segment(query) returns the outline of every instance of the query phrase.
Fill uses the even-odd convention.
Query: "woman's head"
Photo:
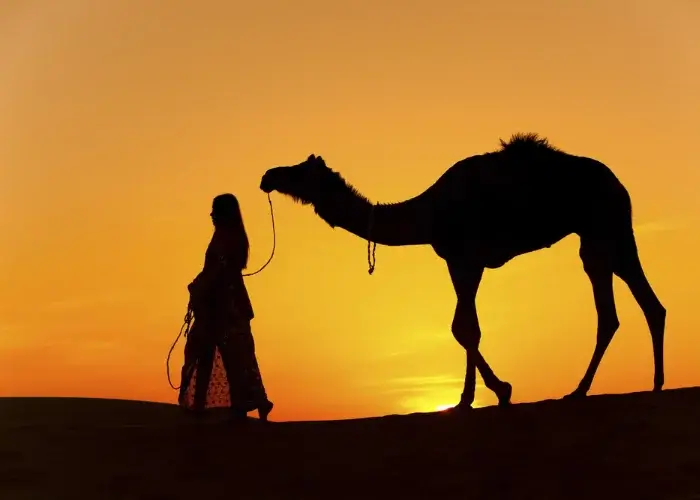
[[[239,250],[242,260],[242,267],[245,268],[248,258],[249,248],[249,244],[239,204],[237,199],[233,194],[225,193],[215,197],[212,204],[211,218],[214,225],[218,230],[223,230],[232,234],[242,247]]]
[[[228,193],[215,196],[212,205],[211,218],[215,226],[236,226],[242,223],[242,217],[239,204],[237,199],[233,194]]]

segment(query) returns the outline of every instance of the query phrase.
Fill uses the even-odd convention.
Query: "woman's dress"
[[[250,323],[254,316],[242,275],[241,258],[235,253],[236,245],[232,238],[216,230],[206,253],[204,268],[190,286],[192,309],[194,313],[194,322],[187,338],[180,393],[179,404],[187,409],[201,409],[223,407],[248,412],[269,404],[257,361]],[[204,377],[198,384],[196,379]]]

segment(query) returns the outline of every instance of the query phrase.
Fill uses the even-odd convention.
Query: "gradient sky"
[[[299,162],[315,152],[375,201],[398,201],[421,192],[458,159],[495,149],[498,139],[519,131],[539,132],[564,150],[602,160],[614,170],[632,194],[639,249],[648,277],[667,309],[666,387],[700,385],[700,321],[696,313],[700,274],[698,134],[700,119],[700,3],[693,0],[356,0],[162,1],[127,0],[3,0],[0,11],[0,396],[82,396],[175,401],[165,377],[164,358],[185,314],[188,283],[200,269],[211,232],[209,210],[211,197],[227,190],[240,197],[251,242],[251,271],[268,259],[272,241],[267,200],[257,187],[266,168]],[[273,194],[277,225],[277,255],[268,269],[246,280],[256,313],[253,325],[261,369],[278,419],[324,419],[430,410],[459,400],[466,356],[449,331],[456,300],[444,263],[427,247],[377,248],[377,271],[367,275],[366,241],[327,226],[310,209]],[[578,260],[578,237],[571,236],[552,248],[518,258],[499,270],[487,271],[478,298],[484,353],[498,375],[514,384],[514,401],[558,398],[575,388],[594,350],[596,319],[590,286]],[[620,280],[615,281],[621,327],[600,368],[592,393],[650,390],[653,373],[650,337],[641,312]],[[492,405],[493,395],[479,386],[477,402]],[[182,358],[180,345],[171,368],[177,381]]]

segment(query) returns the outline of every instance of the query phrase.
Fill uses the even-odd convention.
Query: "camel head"
[[[329,190],[329,186],[333,185],[338,178],[337,174],[327,167],[323,158],[312,154],[304,162],[290,166],[282,166],[269,169],[261,178],[260,189],[266,193],[277,191],[282,194],[286,195],[303,204],[315,204],[323,201]]]

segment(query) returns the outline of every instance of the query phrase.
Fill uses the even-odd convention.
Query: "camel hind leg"
[[[575,391],[567,397],[584,397],[590,388],[596,372],[606,350],[619,326],[612,285],[613,273],[618,276],[627,284],[635,299],[643,311],[651,333],[655,369],[654,382],[654,391],[660,391],[664,383],[664,338],[666,311],[654,292],[645,275],[640,261],[633,233],[631,227],[619,236],[612,238],[596,238],[582,235],[580,254],[585,270],[592,284],[595,304],[598,315],[598,329],[596,346],[587,370]]]
[[[633,296],[643,312],[651,334],[655,374],[654,375],[654,391],[661,391],[664,384],[664,340],[666,316],[666,310],[656,295],[646,277],[639,257],[634,235],[631,230],[621,240],[615,268],[615,272],[628,286]]]

